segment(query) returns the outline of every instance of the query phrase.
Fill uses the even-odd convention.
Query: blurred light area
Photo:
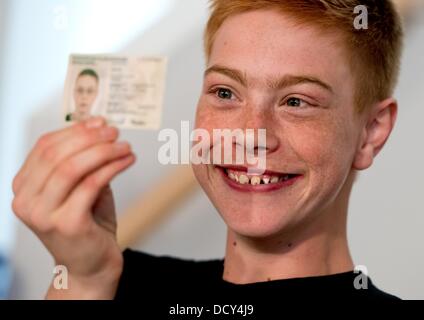
[[[22,123],[29,123],[31,115],[52,96],[62,92],[68,60],[69,53],[116,53],[134,38],[142,33],[165,15],[171,8],[175,0],[107,0],[68,0],[64,1],[50,0],[0,0],[5,11],[1,15],[6,18],[0,36],[4,48],[0,63],[0,210],[0,252],[9,253],[13,245],[14,227],[15,219],[11,210],[12,191],[11,183],[25,156],[24,148],[27,142],[26,128],[22,127]]]
[[[12,272],[8,259],[0,254],[0,300],[2,300],[7,299],[10,288],[12,276]]]

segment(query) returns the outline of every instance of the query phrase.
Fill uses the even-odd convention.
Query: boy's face
[[[76,107],[76,112],[81,115],[88,115],[93,104],[97,96],[98,92],[98,82],[96,78],[92,76],[88,75],[83,75],[78,77],[75,84],[74,93],[74,99]]]
[[[240,234],[247,236],[263,237],[276,235],[309,219],[321,215],[340,198],[340,191],[350,176],[364,123],[354,109],[354,79],[340,41],[335,35],[324,34],[312,26],[295,26],[292,20],[274,11],[264,10],[245,13],[228,18],[217,32],[208,64],[211,71],[206,73],[196,116],[196,127],[208,130],[212,134],[214,128],[266,129],[266,169],[280,173],[293,173],[299,175],[289,183],[278,183],[272,188],[270,184],[257,186],[234,184],[225,174],[222,168],[212,165],[194,165],[194,172],[203,188],[230,228]]]

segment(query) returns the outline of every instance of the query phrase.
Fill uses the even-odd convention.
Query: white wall
[[[420,166],[424,163],[424,152],[420,138],[424,137],[424,126],[420,123],[424,116],[423,100],[424,66],[424,12],[409,30],[400,85],[397,96],[400,102],[399,121],[393,136],[371,169],[362,174],[355,187],[351,203],[349,236],[355,263],[365,265],[374,280],[381,288],[405,298],[424,298],[424,280],[421,275],[424,265],[423,247],[424,205],[421,200],[423,189],[420,182],[424,180],[424,173]],[[7,14],[14,18],[9,23],[6,56],[8,66],[0,74],[14,81],[0,86],[2,92],[0,114],[2,139],[0,144],[1,164],[1,216],[11,217],[9,199],[11,178],[38,135],[61,125],[61,98],[67,53],[80,51],[90,42],[86,40],[72,46],[72,21],[67,31],[51,30],[51,26],[42,24],[54,8],[53,1],[46,0],[34,2],[29,9],[27,0],[13,0],[14,5]],[[147,30],[144,25],[131,26],[128,34],[124,31],[126,41],[113,45],[101,44],[88,49],[141,54],[162,54],[170,57],[165,100],[163,126],[178,129],[181,120],[193,120],[203,72],[202,34],[207,15],[205,0],[168,1],[172,5],[157,14],[158,20],[152,21]],[[134,247],[153,253],[198,258],[220,257],[224,254],[225,227],[205,195],[200,191],[189,201],[176,210],[175,214],[144,242]],[[15,242],[10,245],[14,265],[16,269],[15,282],[12,298],[42,298],[52,275],[52,261],[38,240],[20,223],[14,224],[7,218],[10,230],[16,224]],[[122,135],[131,142],[138,156],[137,164],[113,183],[117,198],[118,211],[122,212],[132,200],[168,169],[157,163],[156,156],[159,145],[155,132],[124,131]],[[70,1],[64,1],[71,21],[83,14],[87,15],[87,9],[76,8]],[[26,29],[31,28],[31,42],[27,31],[16,28],[17,19],[26,22]],[[18,67],[21,77],[10,77]],[[138,30],[134,37],[134,27]]]

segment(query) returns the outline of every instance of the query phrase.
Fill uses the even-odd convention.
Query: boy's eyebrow
[[[214,65],[210,67],[205,71],[204,76],[205,77],[209,74],[215,72],[215,73],[219,73],[227,76],[238,82],[244,86],[247,87],[247,82],[246,75],[235,69],[230,68],[218,65]]]
[[[312,76],[302,75],[286,75],[281,78],[275,80],[271,80],[267,81],[268,87],[274,89],[280,89],[298,84],[309,83],[317,85],[333,93],[334,92],[331,86],[323,81],[317,78]],[[214,72],[222,74],[229,77],[238,82],[247,88],[247,79],[246,75],[239,71],[235,69],[230,68],[218,65],[213,65],[206,70],[204,74],[205,78],[209,74]]]

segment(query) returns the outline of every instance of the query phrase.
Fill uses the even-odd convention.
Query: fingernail
[[[92,118],[88,120],[87,120],[86,124],[85,124],[87,128],[97,128],[101,127],[104,123],[104,119],[101,117],[97,117],[93,118]]]
[[[130,148],[130,146],[128,142],[127,142],[121,141],[123,142],[118,142],[114,144],[114,147],[118,150],[125,150]]]
[[[102,129],[101,129],[100,133],[103,138],[107,139],[111,138],[115,135],[116,131],[116,128],[112,127],[106,127]]]

